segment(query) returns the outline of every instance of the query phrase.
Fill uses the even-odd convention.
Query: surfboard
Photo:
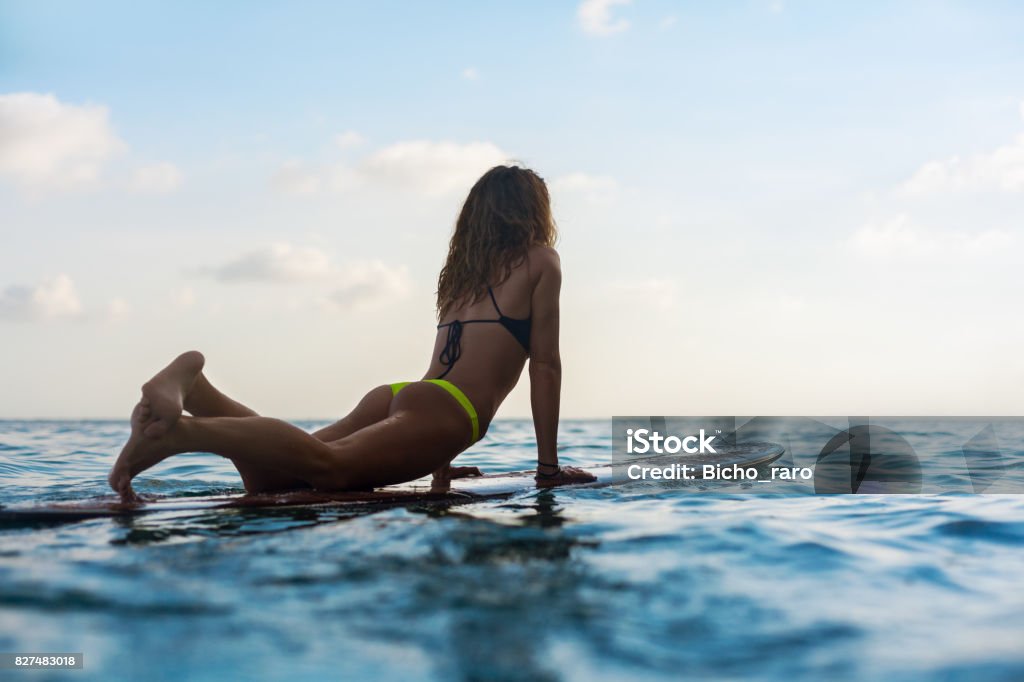
[[[423,479],[404,484],[389,486],[371,491],[329,492],[302,490],[274,493],[195,497],[164,497],[148,499],[137,503],[123,503],[113,496],[47,504],[0,506],[0,522],[32,523],[37,522],[68,522],[95,518],[133,516],[162,512],[207,511],[223,509],[248,510],[305,507],[349,509],[353,510],[412,505],[456,505],[488,500],[507,498],[537,490],[532,470],[454,479],[446,489],[433,488]],[[780,458],[785,451],[781,445],[764,442],[751,442],[736,445],[718,446],[715,454],[689,455],[666,455],[629,459],[628,464],[639,463],[660,466],[679,464],[695,465],[698,479],[703,465],[733,466],[762,468]],[[594,482],[570,485],[585,488],[604,487],[622,481],[623,462],[581,467],[598,477]]]

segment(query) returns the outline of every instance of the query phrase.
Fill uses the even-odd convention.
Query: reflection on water
[[[569,489],[533,492],[515,498],[446,508],[424,505],[364,512],[322,509],[184,511],[43,526],[5,526],[0,534],[0,651],[83,651],[87,667],[75,679],[164,679],[400,677],[404,679],[598,679],[707,677],[781,679],[795,676],[834,679],[1018,679],[1024,676],[1024,593],[1019,589],[1024,525],[1022,496],[882,496],[746,495],[726,486],[718,495],[692,495],[657,488]],[[102,478],[125,433],[123,425],[85,422],[0,422],[0,493],[3,503],[77,498],[104,493]],[[138,486],[144,492],[191,496],[238,490],[237,477],[223,459],[195,455],[165,462]],[[466,463],[491,471],[525,469],[533,454],[529,423],[500,421]],[[567,423],[565,461],[583,464],[608,460],[608,422]],[[955,449],[938,438],[937,456]]]

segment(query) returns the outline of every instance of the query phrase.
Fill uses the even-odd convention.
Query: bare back
[[[478,409],[482,435],[501,403],[518,383],[528,357],[527,352],[509,330],[499,324],[465,324],[461,330],[461,354],[445,378],[460,388]],[[440,322],[445,324],[458,320],[498,320],[499,313],[495,306],[506,316],[519,319],[532,318],[538,284],[545,272],[550,270],[552,262],[557,263],[557,255],[548,247],[532,247],[521,265],[513,269],[507,280],[492,287],[495,303],[486,293],[478,300],[448,313]],[[430,365],[423,379],[440,377],[448,368],[439,358],[446,345],[449,327],[441,327],[437,331]]]

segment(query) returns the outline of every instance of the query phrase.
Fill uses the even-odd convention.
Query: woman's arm
[[[561,284],[561,270],[558,255],[553,249],[545,249],[537,254],[541,272],[532,297],[532,322],[529,372],[531,387],[531,404],[538,449],[537,485],[545,487],[569,483],[593,482],[595,476],[574,467],[561,468],[558,464],[557,443],[561,382],[561,362],[559,348],[559,300]]]
[[[532,412],[538,448],[538,464],[546,474],[558,471],[557,436],[559,415],[561,380],[561,364],[559,348],[559,300],[561,284],[560,262],[557,253],[552,249],[545,249],[536,253],[534,257],[538,262],[539,279],[534,289],[532,299],[532,320],[529,367]]]

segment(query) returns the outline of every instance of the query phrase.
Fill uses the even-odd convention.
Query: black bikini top
[[[531,318],[520,319],[508,317],[502,313],[496,301],[492,288],[488,285],[488,292],[499,318],[493,319],[456,320],[451,322],[437,325],[438,330],[447,326],[448,332],[445,346],[439,355],[439,360],[447,369],[437,378],[441,379],[448,374],[461,355],[461,338],[463,325],[474,323],[494,323],[499,324],[509,331],[522,346],[528,355],[529,351],[531,328]]]

